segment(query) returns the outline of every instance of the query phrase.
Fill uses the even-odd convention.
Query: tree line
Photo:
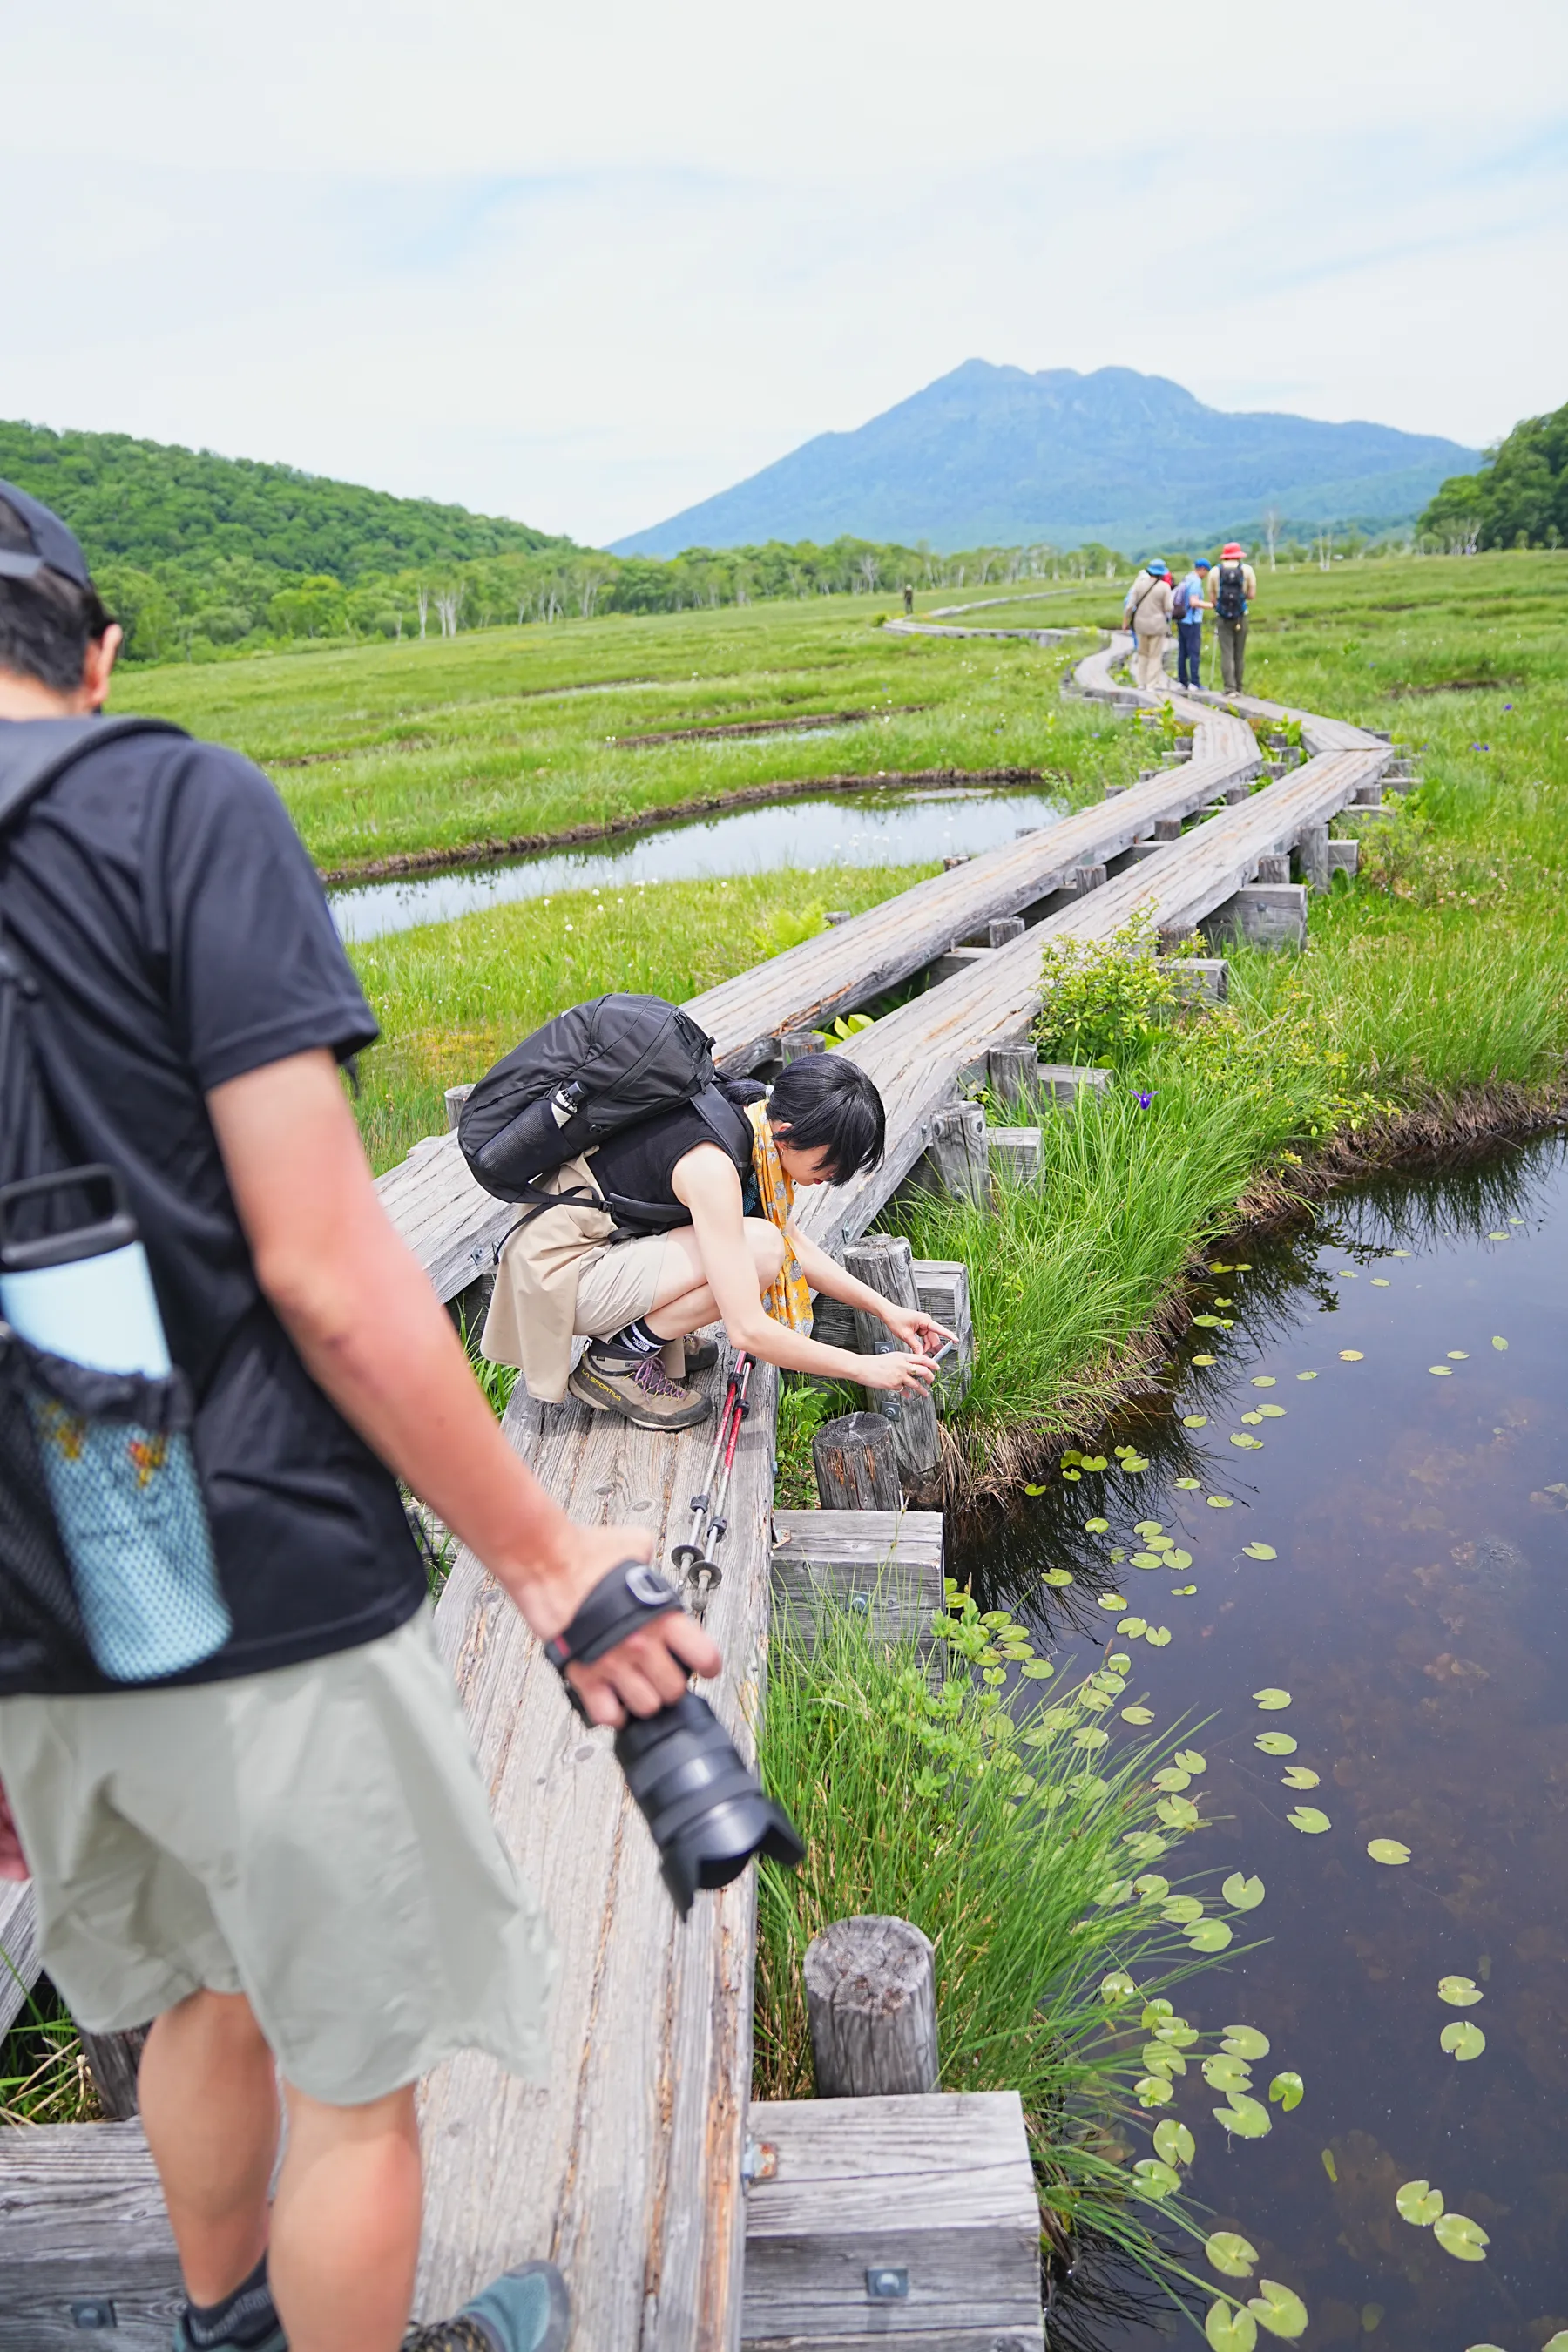
[[[1472,553],[1483,549],[1559,548],[1568,543],[1568,407],[1567,404],[1553,412],[1521,421],[1488,456],[1478,473],[1447,478],[1419,519],[1420,541],[1447,553]]]

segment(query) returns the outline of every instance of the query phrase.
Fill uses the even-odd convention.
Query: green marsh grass
[[[948,1613],[935,1619],[942,1664],[931,1665],[914,1641],[885,1645],[869,1635],[864,1612],[825,1607],[809,1653],[789,1621],[774,1626],[760,1757],[764,1781],[802,1829],[808,1855],[798,1874],[764,1867],[759,1884],[755,2090],[763,2098],[811,2096],[813,2082],[801,1964],[811,1938],[833,1920],[863,1914],[896,1915],[918,1925],[935,1945],[942,2087],[945,2091],[1019,2090],[1044,2207],[1047,2256],[1088,2234],[1113,2242],[1150,2274],[1173,2284],[1189,2277],[1173,2236],[1204,2236],[1173,2169],[1165,2176],[1145,2149],[1168,2096],[1156,2029],[1168,2024],[1194,2061],[1203,2054],[1169,2000],[1180,1982],[1216,1963],[1163,1916],[1173,1864],[1202,1824],[1197,1809],[1163,1799],[1149,1779],[1178,1736],[1110,1735],[1131,1660],[1113,1645],[1095,1675],[1059,1690],[1019,1624],[949,1587]],[[1001,1696],[1009,1671],[1037,1678],[1041,1705],[1012,1713]],[[1194,1880],[1215,1927],[1231,1906],[1210,1883]]]
[[[71,2123],[96,2119],[100,2112],[96,2089],[86,2065],[77,2028],[64,2003],[47,1980],[40,1980],[28,1995],[24,2009],[0,2042],[0,2126]]]

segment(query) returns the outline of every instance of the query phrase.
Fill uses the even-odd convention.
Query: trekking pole
[[[701,1622],[711,1590],[721,1580],[721,1570],[712,1555],[726,1532],[728,1522],[722,1515],[742,1421],[749,1409],[747,1399],[754,1359],[742,1350],[731,1368],[701,1491],[691,1498],[693,1518],[688,1539],[672,1548],[671,1560],[683,1570],[683,1583],[693,1591],[693,1614]]]

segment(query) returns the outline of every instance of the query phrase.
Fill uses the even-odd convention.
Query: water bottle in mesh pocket
[[[46,1666],[44,1686],[70,1681],[87,1655],[101,1675],[126,1685],[157,1680],[201,1662],[226,1640],[232,1622],[221,1592],[191,1443],[192,1401],[184,1377],[170,1366],[142,1245],[110,1171],[88,1168],[0,1189],[0,1293],[6,1314],[0,1384],[0,1686],[29,1687],[18,1644]],[[106,1194],[109,1213],[62,1223],[60,1205],[70,1194]],[[18,1241],[16,1223],[27,1212],[42,1221],[42,1232]]]

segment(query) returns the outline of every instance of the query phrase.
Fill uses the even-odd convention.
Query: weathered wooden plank
[[[89,2330],[112,2327],[111,2342],[133,2352],[166,2352],[183,2297],[178,2263],[155,2171],[140,2122],[0,2129],[0,2352],[77,2352]]]
[[[548,2254],[565,2271],[574,2297],[574,2352],[658,2346],[658,2352],[733,2352],[740,2319],[742,2138],[749,2084],[754,1895],[752,1873],[718,1895],[701,1895],[683,1927],[664,1890],[652,1842],[626,1789],[606,1733],[586,1731],[568,1708],[554,1675],[511,1605],[465,1552],[436,1611],[437,1642],[454,1670],[500,1832],[547,1909],[562,1957],[547,2087],[517,2082],[479,2053],[463,2053],[429,2077],[420,2102],[427,2201],[416,2314],[439,2317],[511,2261]],[[656,1561],[684,1533],[712,1427],[671,1437],[635,1430],[573,1404],[542,1408],[518,1398],[507,1431],[550,1489],[580,1522],[638,1522],[656,1530]],[[759,1366],[735,1465],[721,1580],[710,1598],[706,1621],[725,1656],[723,1674],[707,1695],[747,1755],[760,1702],[767,1626],[776,1385],[772,1370]]]
[[[921,1637],[929,1633],[931,1618],[942,1606],[944,1551],[942,1514],[935,1512],[823,1509],[774,1512],[772,1580],[773,1608],[787,1610],[807,1648],[811,1645],[819,1605],[825,1596],[840,1602],[864,1601],[873,1634],[881,1641]]]
[[[37,1907],[31,1881],[0,1881],[0,2033],[6,2032],[23,2009],[39,1971]]]
[[[1039,2295],[1039,2216],[1020,2102],[1016,2092],[758,2103],[751,2111],[751,2132],[767,2156],[747,2198],[744,2342],[751,2352],[789,2345],[880,2345],[927,2352],[951,2346],[1017,2347],[1017,2352],[1038,2352],[1043,2341]],[[879,2283],[895,2291],[881,2295],[868,2291]]]

